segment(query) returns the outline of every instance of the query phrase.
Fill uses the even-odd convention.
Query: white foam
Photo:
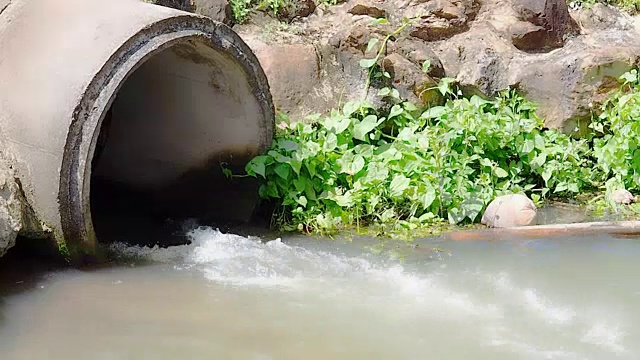
[[[621,343],[624,334],[619,325],[614,325],[603,323],[595,323],[585,333],[582,338],[581,341],[585,343],[592,344],[613,352],[619,355],[626,352],[625,348]]]

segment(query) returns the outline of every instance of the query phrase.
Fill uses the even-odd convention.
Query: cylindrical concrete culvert
[[[170,218],[247,216],[233,212],[255,199],[255,188],[239,185],[224,178],[221,165],[238,170],[252,157],[266,149],[272,138],[274,113],[267,80],[255,56],[242,40],[228,27],[203,17],[134,0],[10,0],[0,14],[0,133],[13,156],[16,176],[35,215],[56,238],[66,240],[72,250],[95,251],[96,241],[109,237],[118,226],[131,227],[144,226],[143,214],[155,219]]]

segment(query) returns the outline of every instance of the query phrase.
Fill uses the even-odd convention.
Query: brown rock
[[[634,26],[632,17],[616,8],[600,3],[596,3],[592,7],[584,8],[578,11],[576,15],[577,21],[581,28],[581,33],[590,33],[598,31],[609,31],[613,30],[622,31],[627,31],[632,30]]]
[[[383,1],[377,0],[353,0],[346,4],[347,9],[348,8],[347,12],[353,15],[364,15],[369,16],[375,18],[382,18],[386,17],[386,12],[381,6]]]
[[[396,52],[417,66],[421,67],[425,61],[429,61],[430,65],[431,65],[427,74],[433,78],[438,79],[445,77],[445,71],[442,63],[436,54],[431,50],[427,44],[421,41],[417,41],[405,38],[397,41],[389,42],[388,49],[390,53]]]
[[[441,60],[448,76],[455,78],[467,93],[493,95],[499,91],[508,88],[511,84],[509,78],[510,63],[516,51],[510,43],[498,35],[492,26],[485,24],[474,26],[473,31],[467,32],[440,44],[437,54]]]
[[[477,14],[480,6],[473,0],[432,0],[408,8],[405,12],[406,16],[413,17],[417,14],[422,14],[414,26],[411,35],[426,41],[431,41],[444,40],[469,29],[469,23]]]
[[[312,0],[290,0],[285,2],[278,14],[278,18],[282,21],[290,22],[296,19],[307,17],[312,14],[316,9],[316,3]]]
[[[534,221],[537,211],[535,204],[527,197],[521,194],[512,194],[496,197],[487,207],[482,217],[481,222],[489,227],[502,228],[506,228],[531,225]]]
[[[521,25],[513,27],[514,33],[510,34],[514,40],[514,44],[518,49],[526,51],[547,50],[563,46],[565,34],[574,26],[568,10],[566,0],[512,0],[514,8],[518,14],[520,20],[531,23],[534,27]]]
[[[314,46],[299,44],[266,44],[254,39],[249,40],[245,39],[256,55],[267,76],[276,109],[295,117],[306,115],[310,113],[309,109],[315,109],[314,103],[319,100],[313,96],[320,83],[318,58]],[[321,100],[317,105],[322,105]]]
[[[573,44],[572,48],[566,50],[548,54],[544,58],[524,59],[510,65],[512,75],[511,84],[517,84],[526,97],[539,104],[538,114],[545,119],[546,127],[563,130],[564,132],[582,135],[588,130],[592,110],[604,101],[609,93],[618,87],[617,78],[633,67],[640,57],[640,46],[629,42],[617,46],[602,44],[602,47],[585,47],[581,44]]]
[[[511,25],[510,31],[513,44],[519,49],[524,50],[531,50],[542,49],[547,46],[547,31],[542,27],[529,22],[519,21]]]
[[[228,0],[190,0],[193,6],[193,10],[195,13],[209,17],[217,21],[229,24],[231,21],[231,9]]]
[[[410,101],[419,106],[425,107],[438,105],[442,104],[444,99],[435,87],[437,86],[437,82],[429,76],[421,71],[420,67],[417,66],[397,53],[395,53],[385,57],[382,62],[382,66],[385,71],[389,72],[393,85],[398,91],[402,98]]]
[[[611,195],[611,200],[618,204],[628,205],[636,201],[636,197],[627,190],[625,189],[619,189],[614,191]]]

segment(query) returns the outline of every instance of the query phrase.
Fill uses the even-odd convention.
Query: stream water
[[[0,360],[83,359],[391,359],[487,360],[552,359],[640,359],[640,239],[608,236],[469,241],[421,240],[414,247],[397,242],[380,243],[370,239],[320,241],[307,237],[270,241],[225,234],[204,227],[190,233],[193,244],[165,249],[114,246],[123,259],[118,265],[90,271],[68,270],[48,272],[20,290],[4,289],[0,298]]]

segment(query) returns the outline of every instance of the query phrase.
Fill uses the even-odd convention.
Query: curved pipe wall
[[[38,218],[58,238],[63,238],[74,247],[92,253],[96,244],[95,222],[109,209],[119,212],[133,204],[136,197],[148,210],[169,213],[173,209],[222,200],[206,196],[216,181],[223,196],[227,190],[218,176],[221,162],[240,167],[251,157],[265,150],[270,144],[273,128],[273,107],[266,78],[257,60],[245,43],[229,27],[206,18],[133,0],[12,0],[0,14],[0,131],[15,159],[15,168],[27,200]],[[121,199],[120,208],[113,208],[114,199]]]

